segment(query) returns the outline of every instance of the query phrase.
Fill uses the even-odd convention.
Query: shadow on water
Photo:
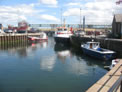
[[[104,61],[89,57],[89,56],[84,55],[81,49],[75,48],[71,46],[69,46],[62,44],[55,44],[54,50],[56,54],[59,61],[62,61],[60,62],[64,65],[63,68],[69,72],[67,73],[71,73],[75,75],[80,76],[79,79],[81,80],[78,80],[82,83],[79,85],[83,86],[81,88],[82,91],[80,92],[83,92],[92,85],[108,71],[105,68],[104,70],[104,66],[108,64],[109,66],[109,62],[104,62]],[[81,82],[86,82],[86,84],[85,84]]]
[[[62,58],[60,57],[64,58],[65,56],[65,58],[69,56],[73,56],[71,57],[75,56],[78,61],[85,61],[88,66],[91,66],[98,65],[102,68],[104,68],[104,66],[108,66],[112,63],[109,61],[105,61],[94,58],[88,56],[83,53],[81,48],[76,48],[69,45],[61,44],[55,44],[55,45],[54,49],[58,56],[58,58]]]
[[[7,52],[8,54],[13,55],[17,53],[19,57],[23,58],[22,57],[24,58],[25,57],[29,56],[28,55],[27,47],[30,51],[31,50],[32,53],[36,51],[38,48],[38,47],[42,48],[46,48],[46,47],[48,43],[47,41],[43,42],[27,42],[29,43],[25,42],[21,43],[22,44],[14,43],[14,45],[10,44],[8,44],[0,45],[0,49],[1,53],[3,52]]]
[[[71,51],[73,55],[77,56],[78,61],[79,60],[83,60],[82,59],[86,61],[87,65],[91,66],[95,64],[96,64],[102,67],[103,68],[105,67],[103,66],[110,65],[112,63],[109,61],[105,61],[94,58],[87,55],[82,52],[82,49],[79,49],[71,48]]]
[[[69,45],[64,44],[60,43],[56,43],[54,49],[54,51],[58,52],[59,51],[70,50],[71,46]]]

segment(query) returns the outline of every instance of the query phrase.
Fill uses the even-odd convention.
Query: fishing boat
[[[115,58],[116,53],[113,51],[106,49],[100,48],[100,43],[99,42],[95,42],[91,41],[93,42],[88,42],[85,44],[81,45],[81,47],[84,53],[88,55],[99,59],[106,60],[111,60],[111,59]]]
[[[72,29],[72,27],[69,31],[68,28],[64,27],[58,27],[56,32],[55,33],[54,38],[56,43],[70,43],[70,36],[74,35],[73,34]]]
[[[39,41],[48,40],[48,38],[46,34],[47,33],[42,32],[42,34],[41,32],[39,36],[28,36],[28,40],[31,41]]]

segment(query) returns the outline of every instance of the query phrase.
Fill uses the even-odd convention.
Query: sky
[[[116,1],[119,1],[117,0],[0,0],[0,23],[1,23],[5,26],[9,24],[13,25],[17,25],[18,22],[24,20],[28,22],[30,24],[61,24],[61,18],[63,22],[64,18],[67,24],[79,24],[80,22],[80,13],[81,15],[81,20],[85,15],[86,23],[89,24],[111,24],[113,19],[113,15],[122,13],[122,4],[118,5],[116,5]],[[62,18],[61,17],[62,15]],[[82,23],[82,20],[81,21]]]

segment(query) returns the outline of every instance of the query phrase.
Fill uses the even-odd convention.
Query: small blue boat
[[[116,54],[115,52],[107,49],[100,48],[100,43],[98,42],[88,42],[85,44],[81,45],[81,47],[84,53],[88,55],[99,59],[106,60],[110,60],[115,58]]]

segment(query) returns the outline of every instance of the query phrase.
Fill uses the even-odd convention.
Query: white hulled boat
[[[47,33],[41,32],[39,36],[38,37],[36,36],[28,36],[28,40],[31,41],[37,41],[48,40],[48,38],[46,34]]]
[[[69,29],[65,27],[58,27],[56,32],[55,33],[54,38],[56,43],[70,43],[70,36],[74,35],[73,34],[72,29],[71,30],[67,30]]]

